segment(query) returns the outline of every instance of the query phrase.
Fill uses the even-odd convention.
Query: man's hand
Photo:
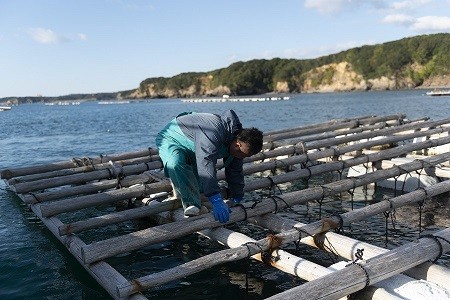
[[[225,223],[229,221],[229,215],[231,211],[228,207],[224,202],[220,193],[218,193],[209,197],[209,201],[211,202],[213,206],[214,216],[216,221],[220,221],[221,223]]]

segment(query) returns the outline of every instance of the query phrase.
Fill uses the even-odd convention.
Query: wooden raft
[[[336,299],[359,291],[368,297],[388,299],[396,299],[394,295],[375,285],[382,280],[402,275],[408,280],[423,279],[450,290],[450,269],[428,262],[450,250],[450,228],[389,251],[329,231],[405,205],[409,205],[450,191],[449,172],[444,171],[450,159],[450,119],[431,121],[426,118],[409,121],[403,113],[389,116],[368,116],[337,120],[295,128],[267,132],[263,135],[265,143],[262,152],[245,160],[246,192],[269,188],[272,194],[257,202],[251,201],[232,207],[229,224],[242,221],[266,228],[279,234],[258,240],[225,228],[209,213],[184,219],[179,200],[170,198],[171,186],[161,170],[162,165],[157,150],[151,148],[122,154],[77,158],[68,161],[2,170],[1,177],[12,191],[24,202],[28,204],[32,210],[99,284],[115,299],[147,299],[141,292],[221,264],[251,257],[310,282],[271,297],[275,299]],[[327,197],[387,179],[422,170],[439,177],[440,182],[430,186],[419,186],[415,191],[338,215],[329,216],[313,223],[306,224],[278,216],[276,212],[312,201],[320,201]],[[154,244],[182,237],[194,233],[200,234],[231,248],[213,253],[172,268],[137,278],[124,278],[106,259]],[[284,244],[298,241],[325,249],[331,248],[316,244],[321,237],[339,256],[351,262],[345,269],[334,271],[281,250]],[[330,183],[276,195],[273,188],[277,185],[332,172],[343,174],[351,167],[371,164],[371,171],[357,177],[336,179]],[[162,224],[104,239],[87,242],[81,238],[83,232],[146,217],[156,219]],[[94,217],[81,213],[86,209],[93,209],[100,205],[107,205],[113,208],[124,202],[130,204],[126,210],[99,213]],[[392,159],[406,156],[414,159],[401,165],[392,164],[385,168],[385,163]],[[364,260],[358,262],[354,252],[357,247],[365,247]],[[218,179],[224,179],[224,171],[218,171]],[[62,216],[68,216],[71,221],[67,223]],[[428,152],[434,155],[423,156]]]

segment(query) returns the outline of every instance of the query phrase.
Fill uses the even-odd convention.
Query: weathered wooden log
[[[412,139],[417,137],[428,136],[439,133],[446,132],[446,128],[439,128],[430,130],[414,132],[410,134],[390,136],[385,138],[371,140],[366,142],[354,144],[342,147],[335,147],[314,152],[297,155],[281,160],[274,160],[254,165],[245,164],[243,169],[245,176],[252,173],[281,168],[295,164],[304,163],[308,161],[312,161],[327,157],[331,157],[354,151],[365,149],[375,146],[392,143],[404,140]],[[69,187],[62,190],[28,194],[20,196],[25,203],[32,203],[45,202],[76,195],[97,193],[102,190],[114,188],[117,186],[117,180],[104,180],[104,181],[87,184],[79,186]],[[122,187],[128,187],[135,184],[140,184],[148,182],[148,177],[145,172],[140,175],[134,175],[125,177],[120,183]],[[218,179],[225,179],[223,170],[217,173]],[[167,185],[165,189],[159,191],[171,191],[171,186]],[[266,152],[265,155],[271,157],[273,153]],[[270,152],[273,152],[278,150],[274,150]]]
[[[450,119],[447,119],[434,122],[428,122],[413,124],[409,124],[381,129],[376,131],[369,132],[365,132],[358,134],[359,140],[364,139],[378,137],[384,135],[389,135],[402,132],[409,130],[413,130],[421,128],[438,126],[438,124],[449,124]],[[354,137],[350,136],[344,136],[337,138],[333,139],[321,140],[313,142],[308,143],[307,147],[313,148],[315,149],[325,147],[329,147],[335,145],[351,142],[355,141]]]
[[[106,179],[110,178],[115,177],[114,170],[108,169],[101,170],[94,170],[90,172],[86,173],[75,174],[66,176],[54,178],[47,178],[29,182],[17,183],[10,188],[17,193],[25,193],[33,191],[43,190],[43,189],[61,186],[72,184],[79,184],[95,180]],[[161,161],[154,161],[152,162],[136,165],[124,166],[120,173],[124,175],[137,174],[144,172],[150,169],[154,169],[162,167]]]
[[[418,130],[422,128],[432,128],[450,123],[450,118],[441,120],[417,123],[413,123],[392,127],[377,130],[339,137],[332,136],[331,138],[323,139],[315,139],[308,143],[303,140],[303,138],[289,140],[281,142],[275,142],[262,146],[270,149],[274,148],[285,147],[290,149],[284,149],[284,154],[279,155],[294,154],[300,154],[308,150],[321,148],[353,142],[360,140],[368,139],[383,136],[391,135],[412,130]],[[262,152],[243,160],[246,162],[260,160],[266,159],[265,152]],[[346,135],[343,131],[341,135]]]
[[[14,185],[15,192],[20,193],[24,193],[70,184],[77,184],[95,180],[105,179],[111,177],[112,173],[112,166],[108,165],[100,164],[98,169],[96,165],[90,165],[84,168],[71,169],[54,171],[53,173],[46,172],[42,176],[38,174],[33,176],[29,175],[28,179],[32,179],[33,181],[28,182],[26,178],[11,179],[7,184]],[[153,161],[160,158],[156,155],[148,159],[155,162],[145,163],[134,166],[132,167],[138,170],[142,169],[149,170],[163,167],[161,163],[157,163],[161,160]],[[79,174],[81,170],[89,173],[89,175],[83,176],[85,175]],[[51,173],[62,177],[58,178],[51,178]],[[274,156],[267,152],[265,157],[272,157]],[[103,172],[98,172],[102,170],[106,170]],[[220,167],[221,163],[217,165]],[[132,166],[128,166],[130,169]],[[42,179],[34,180],[38,178]]]
[[[362,289],[367,286],[381,281],[422,263],[428,260],[434,259],[441,254],[450,251],[450,243],[444,241],[450,240],[450,227],[432,235],[441,239],[426,238],[422,237],[418,241],[409,243],[392,250],[385,254],[379,255],[364,262],[351,264],[343,269],[315,280],[268,298],[272,300],[279,299],[305,299],[309,300],[314,299],[336,299],[350,294]]]
[[[142,217],[152,212],[152,209],[148,208],[139,208],[132,212],[126,212],[127,217],[120,215],[123,213],[115,213],[112,217],[99,218],[95,218],[92,220],[79,221],[72,225],[68,225],[60,231],[63,235],[72,232],[78,232],[85,229],[90,229],[97,226],[108,225],[116,222],[121,222],[126,220],[131,217]],[[324,172],[324,166],[326,171],[343,169],[342,168],[341,162],[335,162],[325,165],[321,165],[293,172],[287,174],[277,175],[270,178],[272,179],[263,179],[247,184],[244,191],[249,191],[263,187],[266,187],[273,183],[278,184],[286,181],[286,178],[280,180],[280,176],[286,177],[286,175],[299,174],[298,176],[306,177]],[[373,158],[379,156],[379,153],[344,161],[348,168],[349,167],[365,162],[373,161]],[[395,148],[383,151],[383,159],[399,155]],[[53,212],[60,207],[66,209],[74,205],[67,203],[62,206],[53,205],[54,208],[48,210]],[[151,191],[154,193],[162,191],[166,191],[170,188],[167,182],[164,189]],[[410,147],[417,146],[416,143],[401,147]],[[77,201],[77,206],[81,205],[81,201]],[[265,185],[260,181],[266,181]],[[288,181],[293,179],[289,176]],[[386,153],[390,153],[390,155],[386,155]],[[43,210],[46,211],[47,207]]]
[[[355,256],[355,249],[364,249],[364,260],[382,254],[387,253],[389,250],[364,242],[359,241],[349,237],[332,232],[327,232],[314,237],[306,237],[300,240],[300,242],[329,251],[331,248],[335,254],[352,261],[357,259]],[[413,278],[426,280],[437,284],[449,290],[450,290],[450,269],[444,267],[433,263],[426,262],[403,272]],[[275,214],[265,214],[267,215],[253,217],[248,221],[275,232],[280,232],[297,227],[301,227],[307,225],[300,222],[286,218],[281,217]],[[423,197],[417,193],[416,197],[405,197],[397,198],[391,200],[395,207],[398,207],[422,201]],[[443,189],[433,193],[435,194],[447,191]],[[316,240],[320,240],[320,245],[316,246]]]
[[[254,259],[262,262],[294,276],[310,281],[334,272],[330,269],[296,256],[278,248],[275,240],[271,246],[272,250],[268,250],[265,254],[265,259],[261,259],[261,252],[251,256]],[[206,229],[197,233],[226,246],[233,248],[239,247],[248,243],[255,243],[257,241],[241,233],[229,230],[222,227],[218,227],[213,229]],[[380,300],[400,300],[399,298],[384,290],[376,287],[369,287],[364,295],[369,299]],[[184,213],[180,210],[174,213],[163,213],[168,219],[164,218],[164,222],[176,221],[184,218]],[[139,280],[135,279],[132,284],[139,284]],[[370,297],[377,294],[378,298]],[[277,259],[267,259],[268,256]]]
[[[360,125],[358,121],[353,121],[346,123],[339,123],[331,125],[324,125],[306,129],[299,129],[295,131],[290,131],[264,137],[264,142],[269,143],[280,140],[284,140],[296,137],[298,138],[308,136],[319,133],[344,129],[352,129],[357,127]]]
[[[249,181],[246,183],[245,190],[254,190],[270,186],[269,184],[277,184],[287,182],[301,178],[307,178],[311,176],[328,172],[343,170],[350,167],[370,162],[380,161],[386,159],[398,156],[411,151],[416,147],[420,147],[424,146],[416,143],[404,145],[374,153],[361,156],[355,158],[342,161],[330,162],[330,163],[313,166],[283,174],[272,176],[269,178],[263,178],[256,180]],[[426,142],[434,142],[438,141],[446,144],[450,142],[450,137],[445,137],[445,138],[434,140],[429,140]],[[425,166],[417,168],[421,169]],[[431,147],[429,146],[425,148]]]
[[[0,174],[2,179],[9,179],[15,177],[33,174],[46,172],[75,167],[79,166],[79,161],[86,160],[88,165],[95,164],[112,161],[114,162],[117,161],[125,160],[139,157],[156,155],[158,153],[157,149],[149,148],[147,149],[119,154],[105,155],[101,155],[95,158],[80,158],[82,159],[75,158],[70,161],[66,161],[56,162],[48,164],[43,164],[32,166],[9,169],[2,170]]]
[[[46,202],[78,195],[98,194],[98,192],[117,188],[119,183],[117,179],[112,179],[110,180],[104,180],[76,186],[71,186],[64,189],[48,191],[49,192],[33,193],[27,193],[19,196],[25,203],[29,204]],[[138,184],[150,183],[154,181],[155,174],[154,171],[147,171],[137,175],[129,175],[120,180],[120,187],[129,187]],[[171,187],[169,182],[165,183],[165,188],[153,186],[148,186],[149,192],[153,193],[165,191],[170,191]],[[155,191],[152,190],[156,187]]]
[[[70,184],[77,184],[94,180],[99,180],[111,177],[112,171],[111,172],[112,166],[108,165],[100,164],[98,169],[95,165],[82,168],[70,169],[54,171],[53,173],[49,172],[38,175],[40,174],[31,175],[27,178],[23,177],[15,179],[11,179],[7,184],[14,185],[15,192],[20,193],[24,193]],[[160,158],[155,154],[151,159],[152,163],[144,163],[134,166],[132,166],[138,170],[143,169],[149,170],[161,168],[163,164],[157,163],[161,161],[153,161]],[[275,153],[271,154],[266,152],[265,155],[266,158],[273,157],[279,153]],[[82,171],[90,173],[85,176],[79,173]],[[51,178],[51,175],[62,176],[59,178]],[[220,167],[222,163],[220,161],[217,167]],[[96,172],[101,170],[107,170],[104,172]],[[31,196],[37,200],[34,194]],[[28,182],[27,179],[35,180]],[[288,154],[290,151],[286,151]]]
[[[97,282],[115,299],[123,299],[122,297],[118,297],[116,291],[117,285],[125,284],[127,281],[124,277],[107,263],[102,261],[88,265],[83,263],[81,259],[80,252],[81,248],[86,244],[75,235],[59,236],[57,228],[62,224],[60,220],[54,217],[50,218],[43,218],[38,205],[30,205],[30,207],[35,214],[57,238],[69,251],[74,257]],[[148,299],[141,294],[140,293],[132,295],[126,299],[135,300],[144,300]]]
[[[385,122],[389,120],[394,120],[398,121],[398,125],[402,124],[401,120],[406,116],[401,114],[399,115],[394,115],[383,117],[376,117],[364,120],[365,121],[358,120],[341,123],[331,124],[325,124],[316,126],[312,128],[302,129],[304,128],[293,131],[289,131],[281,133],[268,135],[264,137],[264,142],[271,142],[284,139],[287,139],[300,136],[304,136],[327,131],[332,131],[347,128],[354,128],[359,126],[363,122],[373,124],[381,122]]]
[[[153,161],[159,161],[160,159],[159,155],[154,155],[152,156],[140,157],[127,160],[116,161],[115,163],[111,164],[110,162],[93,165],[84,166],[73,168],[64,169],[42,173],[27,175],[19,177],[12,178],[8,181],[8,185],[12,185],[23,182],[27,182],[34,181],[42,179],[58,177],[88,172],[91,172],[95,170],[101,170],[108,169],[117,168],[121,166],[127,166],[131,165],[144,164]]]
[[[289,173],[277,175],[269,178],[264,178],[247,182],[244,191],[249,191],[272,186],[272,185],[290,181],[301,178],[308,177],[326,172],[342,170],[349,167],[369,162],[381,160],[398,156],[405,153],[418,149],[431,147],[435,145],[445,144],[450,142],[450,136],[443,138],[405,145],[381,151],[377,153],[362,156],[344,161],[339,161],[298,170]],[[136,193],[139,188],[142,194],[145,194],[145,184],[141,187],[136,187],[131,191],[129,196],[126,191],[109,191],[101,194],[78,197],[76,202],[70,199],[66,199],[51,203],[43,203],[41,206],[42,214],[47,217],[64,212],[73,211],[79,209],[118,201],[137,197]]]
[[[353,189],[381,179],[389,178],[423,168],[423,164],[435,164],[450,159],[450,153],[444,154],[406,164],[389,169],[381,170],[358,177],[342,180],[321,186],[284,194],[281,203],[274,198],[270,201],[266,201],[244,211],[239,208],[235,208],[230,216],[230,224],[246,218],[264,214],[286,206],[298,204],[317,199],[322,199],[326,196]],[[133,233],[96,242],[85,246],[82,250],[83,258],[86,263],[90,263],[125,252],[137,249],[152,244],[172,239],[210,227],[216,227],[222,225],[216,222],[211,214],[187,219],[173,224],[168,224],[142,230]]]
[[[72,233],[76,233],[87,230],[101,227],[126,221],[136,219],[142,218],[159,213],[179,208],[182,206],[180,201],[176,199],[172,199],[162,202],[156,206],[143,206],[118,212],[112,213],[75,222],[68,224],[64,224],[59,227],[59,234],[64,235]]]
[[[332,125],[338,123],[343,123],[347,122],[360,120],[362,122],[374,117],[377,117],[374,115],[367,115],[365,116],[356,117],[350,118],[336,119],[323,122],[319,123],[312,124],[299,126],[288,128],[266,131],[262,134],[265,136],[268,136],[286,132],[289,131],[294,131],[300,129],[300,128],[307,129],[313,128],[317,126],[326,125]]]
[[[446,132],[448,131],[448,129],[442,128],[423,131],[419,131],[403,135],[396,135],[378,139],[371,140],[366,142],[358,143],[340,147],[334,147],[314,152],[292,156],[285,159],[277,160],[246,166],[245,171],[244,169],[245,174],[249,174],[279,168],[281,168],[295,164],[301,164],[310,161],[314,161],[322,158],[339,156],[345,153],[366,149],[379,145],[390,144],[419,137],[426,136],[428,137],[435,134]]]
[[[136,279],[124,285],[118,286],[118,291],[123,295],[140,291],[162,284],[174,279],[181,278],[206,269],[216,265],[245,258],[255,254],[269,249],[270,238],[266,238],[260,240],[255,243],[250,243],[233,249],[220,251],[191,261],[182,265]],[[340,218],[344,218],[344,224],[347,225],[351,222],[363,220],[368,216],[377,214],[379,211],[369,209],[375,204],[363,208],[369,213],[365,214],[358,213],[362,209],[357,209],[351,212],[345,213],[338,218],[337,216],[312,223],[303,226],[299,226],[276,235],[280,241],[284,244],[296,241],[306,237],[333,229],[339,226]],[[445,191],[450,190],[450,179],[449,181],[437,184],[436,187],[429,187],[413,192],[417,202],[426,199],[424,198],[435,196]],[[272,210],[290,205],[291,200],[285,193],[283,199],[279,204],[272,205]],[[383,201],[388,207],[398,204],[405,195]],[[175,223],[186,223],[199,220],[201,216],[177,222]],[[162,224],[157,233],[170,232],[168,228],[161,231]],[[252,209],[247,209],[247,215],[252,214]],[[268,205],[273,204],[273,202],[269,201],[262,205]],[[292,193],[300,194],[306,190]],[[232,213],[231,218],[235,217]]]
[[[150,156],[158,154],[158,150],[151,148],[130,152],[108,155],[101,155],[98,157],[91,158],[87,157],[81,158],[75,158],[70,161],[64,161],[25,167],[21,167],[2,170],[0,174],[2,179],[9,179],[15,177],[49,172],[63,169],[79,167],[81,165],[94,165],[110,161],[118,161],[132,159],[140,157]],[[297,130],[311,128],[324,125],[338,123],[334,121],[330,121],[317,124],[308,125],[303,127],[288,129],[286,130]]]
[[[70,184],[77,184],[95,180],[105,179],[111,177],[111,170],[107,169],[105,170],[93,171],[85,174],[85,173],[66,176],[55,178],[44,179],[30,182],[19,183],[13,186],[13,190],[17,193],[23,193],[40,190],[48,188]],[[338,143],[353,141],[363,138],[374,137],[374,132],[369,132],[367,133],[362,133],[357,135],[353,135],[340,138],[329,139],[313,142],[311,144],[305,145],[301,151],[305,151],[314,148],[318,148],[332,145]],[[132,174],[136,174],[137,170],[141,170],[143,171],[160,167],[160,161],[156,161],[134,166],[124,166],[124,175]],[[255,161],[259,155],[266,159],[269,154],[261,153],[254,156]],[[381,132],[386,133],[384,129],[377,132]],[[439,124],[436,122],[430,122],[434,124]],[[442,119],[437,122],[444,122]],[[427,125],[431,127],[431,124]],[[134,173],[130,171],[132,169]],[[297,152],[295,148],[293,149]]]
[[[277,149],[277,148],[289,146],[294,144],[303,143],[328,139],[335,138],[339,136],[359,134],[359,133],[372,131],[379,130],[385,128],[385,124],[375,124],[377,125],[372,125],[361,127],[354,128],[343,131],[330,131],[317,134],[298,137],[292,139],[288,139],[279,141],[273,141],[264,143],[262,149],[263,151]]]

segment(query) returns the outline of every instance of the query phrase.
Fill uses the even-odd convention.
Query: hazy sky
[[[361,45],[382,43],[416,35],[443,32],[450,32],[450,0],[385,1],[381,0],[310,0],[303,1],[287,0],[221,0],[88,0],[0,0],[0,97],[15,96],[53,96],[81,93],[112,92],[137,88],[142,80],[151,77],[170,77],[183,72],[209,71],[229,66],[232,62],[275,57],[303,59],[316,57],[337,52]]]

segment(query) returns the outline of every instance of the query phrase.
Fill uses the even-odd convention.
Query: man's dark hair
[[[236,137],[238,140],[248,144],[250,149],[251,155],[255,155],[256,154],[262,150],[263,138],[263,133],[259,130],[257,128],[251,127],[253,128],[243,128]]]

